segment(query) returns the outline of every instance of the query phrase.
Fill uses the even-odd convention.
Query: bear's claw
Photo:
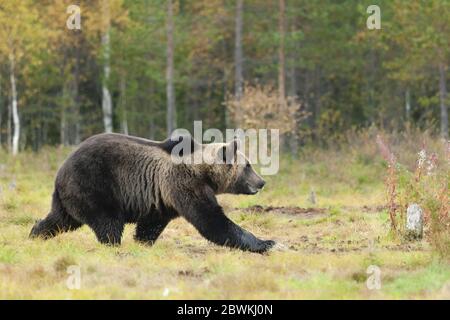
[[[254,249],[252,247],[250,251],[258,253],[264,253],[266,252],[273,247],[276,243],[275,241],[271,240],[260,240]]]

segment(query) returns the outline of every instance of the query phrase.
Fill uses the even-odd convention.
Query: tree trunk
[[[1,72],[0,75],[0,151],[2,147],[2,118],[3,108],[3,104],[2,87],[2,82],[1,84],[2,79]]]
[[[194,81],[192,85],[193,98],[191,98],[191,103],[190,101],[191,109],[191,120],[190,118],[191,124],[192,122],[200,119],[199,110],[200,106],[199,105],[200,101],[199,97],[201,97],[200,88],[197,81]],[[194,75],[191,76],[194,77]]]
[[[60,121],[60,144],[64,146],[68,145],[67,144],[67,128],[66,109],[66,86],[64,83],[63,87],[62,98],[61,110]]]
[[[11,125],[12,111],[11,101],[12,100],[8,101],[8,105],[7,120],[7,143],[8,151],[11,152],[12,152],[12,123]]]
[[[294,157],[298,155],[299,145],[299,128],[300,124],[298,121],[297,113],[301,110],[294,110],[295,120],[295,126],[293,130],[290,135],[289,144],[291,153]],[[289,91],[288,95],[297,99],[297,70],[294,63],[294,59],[292,56],[292,64],[289,69],[289,74],[290,82]],[[291,108],[295,108],[292,105]]]
[[[44,145],[48,144],[48,121],[44,121],[43,123],[42,134],[42,144],[40,145]]]
[[[321,77],[322,73],[320,67],[316,67],[314,71],[314,82],[313,95],[314,95],[312,100],[314,104],[312,111],[313,113],[313,132],[312,137],[316,142],[324,137],[318,137],[317,127],[318,129],[321,112],[321,106],[322,98],[321,100],[322,88],[322,84]]]
[[[81,128],[80,105],[81,105],[80,100],[79,86],[80,80],[80,44],[79,39],[80,35],[77,33],[78,38],[77,45],[75,49],[75,54],[74,79],[73,91],[72,96],[74,106],[74,141],[75,145],[80,144],[81,140],[81,133],[80,135]]]
[[[285,97],[286,97],[286,86],[285,81],[286,77],[285,54],[285,38],[286,30],[285,7],[285,0],[279,0],[279,34],[280,40],[278,54],[279,58],[278,69],[278,80],[279,98],[280,112],[286,112],[285,108],[287,108]],[[286,139],[286,134],[282,134],[284,135],[280,135],[280,146],[283,150],[285,147]]]
[[[20,121],[18,111],[17,90],[16,86],[15,69],[15,58],[12,52],[9,56],[10,68],[11,95],[12,114],[14,130],[13,129],[12,148],[12,153],[14,156],[18,154],[19,149],[20,129]]]
[[[128,127],[127,113],[126,102],[126,78],[124,74],[121,75],[120,84],[120,92],[121,112],[121,129],[123,134],[127,135],[129,134]]]
[[[166,78],[167,86],[166,90],[167,98],[167,120],[166,118],[167,131],[168,137],[176,127],[176,115],[175,102],[174,79],[174,44],[173,37],[174,33],[173,10],[173,0],[167,0],[167,21],[166,25],[167,37],[167,59]]]
[[[223,71],[223,97],[226,97],[228,90],[228,72],[226,64],[224,64]],[[225,105],[222,109],[222,128],[225,129],[229,127],[229,113]]]
[[[244,81],[243,74],[243,49],[242,44],[243,22],[243,0],[237,0],[236,6],[235,41],[235,98],[239,100],[242,98],[243,92],[243,85]]]
[[[315,124],[317,125],[317,120],[319,120],[321,112],[321,106],[322,98],[321,100],[322,87],[322,83],[321,79],[322,73],[320,67],[317,67],[315,71],[316,82],[315,99],[315,112],[314,110],[315,116],[315,120],[316,120]]]
[[[308,112],[307,122],[309,127],[312,128],[314,127],[314,104],[311,98],[311,93],[312,89],[311,88],[312,84],[311,77],[312,79],[311,73],[313,73],[309,70],[304,70],[303,75],[303,87],[302,102],[305,103],[305,108],[306,112]]]
[[[294,64],[294,61],[292,61],[293,65],[290,67],[289,72],[290,83],[288,95],[294,97],[298,96],[297,95],[297,81],[298,77],[297,74],[297,70]]]
[[[405,111],[406,121],[409,122],[410,122],[411,102],[410,104],[410,92],[409,88],[407,88],[405,94]]]
[[[446,69],[444,65],[440,63],[439,70],[440,74],[439,87],[440,104],[441,118],[441,136],[446,139],[448,138],[448,113],[446,101],[447,96],[446,79],[445,75]]]
[[[149,139],[154,140],[155,140],[155,132],[156,130],[154,121],[154,117],[152,116],[150,120],[149,127]]]
[[[288,92],[288,96],[293,97],[299,100],[298,95],[298,70],[296,62],[299,58],[299,42],[295,41],[293,51],[289,54],[290,60],[289,72],[290,84]],[[295,114],[295,127],[290,137],[290,148],[291,154],[295,157],[298,155],[300,139],[300,132],[299,128],[301,124],[298,114],[299,110],[294,110]],[[297,30],[297,26],[294,22],[291,26],[291,30],[293,33]],[[302,102],[301,102],[303,107],[303,100]]]
[[[112,114],[112,100],[110,92],[108,88],[108,84],[110,76],[110,19],[109,4],[109,0],[102,0],[103,32],[101,41],[103,50],[103,63],[104,73],[102,87],[102,99],[103,119],[105,132],[109,133],[113,131]]]
[[[285,9],[286,11],[285,4],[285,0],[279,0],[279,35],[280,39],[278,56],[279,54],[279,68],[278,73],[279,95],[283,102],[285,97],[286,92],[285,87],[285,44],[286,26]]]

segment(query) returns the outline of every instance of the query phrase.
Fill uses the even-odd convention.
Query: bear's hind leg
[[[154,243],[160,235],[172,218],[168,216],[165,216],[158,212],[153,212],[140,218],[137,223],[135,236],[135,240],[142,242],[149,245],[153,245]]]
[[[70,231],[77,229],[84,224],[74,218],[68,214],[62,206],[61,201],[59,197],[58,193],[55,189],[52,200],[52,207],[51,211],[46,218],[42,220],[38,220],[33,227],[30,233],[30,238],[41,237],[47,239],[55,236],[60,233]]]
[[[30,233],[30,238],[41,237],[44,239],[48,239],[53,237],[63,232],[72,231],[82,226],[82,224],[74,219],[70,216],[62,212],[51,212],[46,218],[42,220],[38,220],[33,227]]]
[[[121,243],[122,234],[124,229],[124,223],[117,219],[106,219],[102,220],[99,220],[95,223],[87,223],[93,230],[99,242],[103,244],[112,245],[120,245]]]

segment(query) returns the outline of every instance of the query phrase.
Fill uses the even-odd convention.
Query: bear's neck
[[[214,167],[206,164],[182,164],[178,165],[178,169],[185,173],[188,177],[196,182],[200,183],[200,184],[209,186],[213,190],[215,194],[223,193],[222,187],[218,180],[214,171]]]

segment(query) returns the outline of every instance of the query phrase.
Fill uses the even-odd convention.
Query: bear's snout
[[[257,184],[257,188],[260,189],[261,189],[265,186],[266,182],[265,181],[261,179],[261,181]]]

